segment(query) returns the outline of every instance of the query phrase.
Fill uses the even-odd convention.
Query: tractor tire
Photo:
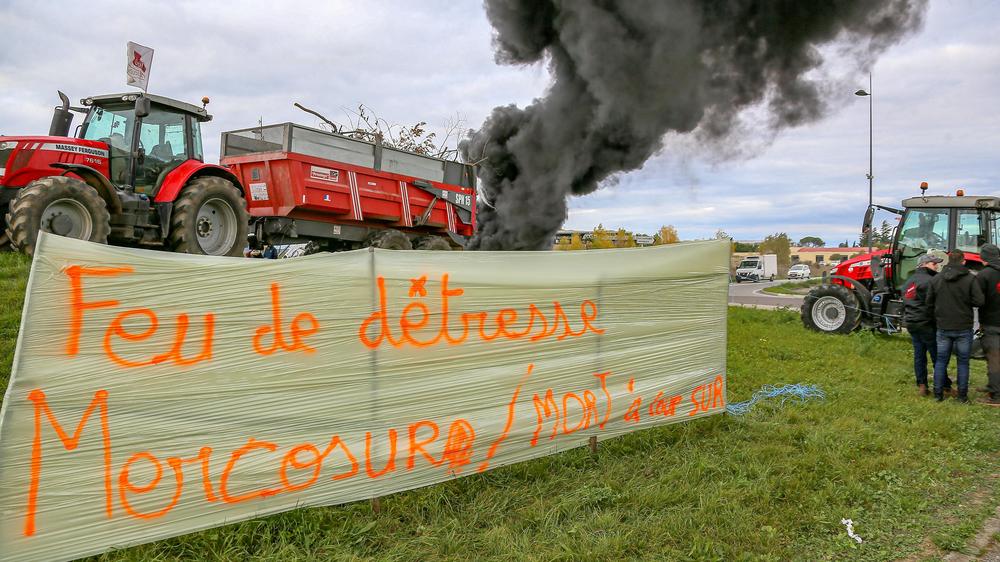
[[[386,229],[375,232],[371,235],[366,245],[372,247],[393,250],[413,250],[412,244],[408,237],[402,232],[394,229]]]
[[[240,191],[229,181],[215,176],[203,176],[190,181],[181,192],[174,204],[168,239],[168,247],[175,252],[202,255],[227,256],[238,257],[243,255],[243,250],[246,246],[249,220],[245,201]]]
[[[451,251],[452,249],[451,245],[445,238],[437,236],[427,236],[419,239],[413,248],[417,250],[442,251]]]
[[[35,180],[20,190],[10,204],[6,217],[6,228],[5,237],[12,248],[30,256],[34,254],[39,230],[73,238],[106,244],[110,233],[110,215],[105,202],[94,189],[81,180],[64,176],[52,176]]]
[[[860,307],[854,292],[844,286],[835,284],[825,284],[813,288],[806,296],[801,308],[801,318],[805,327],[817,331],[827,333],[848,334],[858,327],[861,317]]]

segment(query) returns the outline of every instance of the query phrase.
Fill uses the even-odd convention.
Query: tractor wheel
[[[369,238],[367,246],[378,248],[394,250],[413,250],[412,244],[408,237],[402,232],[394,229],[385,229],[373,233]]]
[[[841,285],[831,284],[825,284],[813,288],[805,298],[801,310],[801,319],[807,328],[820,332],[846,334],[852,332],[859,324],[861,316],[858,302],[852,290]]]
[[[6,219],[7,226],[5,236],[12,248],[33,256],[39,230],[63,236],[106,244],[110,231],[110,215],[105,202],[95,190],[81,180],[63,176],[52,176],[35,180],[20,190],[10,204]]]
[[[452,248],[448,241],[442,237],[436,236],[427,236],[419,239],[413,249],[420,250],[445,251],[451,251]]]
[[[203,176],[190,181],[175,201],[171,221],[168,245],[174,252],[204,255],[227,256],[243,256],[243,248],[247,245],[248,215],[244,199],[240,192],[230,181],[215,176]]]

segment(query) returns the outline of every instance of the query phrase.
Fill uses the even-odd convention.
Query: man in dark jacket
[[[913,348],[915,378],[919,394],[926,397],[929,393],[927,383],[927,356],[930,355],[932,368],[936,358],[937,350],[934,311],[927,306],[926,299],[931,281],[944,259],[937,250],[930,250],[919,258],[915,272],[903,285],[904,318]],[[949,380],[942,386],[946,388],[951,386]]]
[[[993,244],[986,244],[981,247],[980,254],[986,265],[977,276],[977,280],[984,295],[985,302],[979,309],[979,318],[980,326],[983,332],[982,342],[988,365],[988,384],[985,390],[989,396],[983,401],[991,405],[1000,406],[1000,248]]]
[[[934,397],[939,401],[943,401],[943,389],[947,366],[954,348],[957,359],[958,401],[968,402],[969,363],[973,334],[972,330],[974,320],[973,307],[983,306],[984,297],[981,287],[964,263],[964,253],[960,250],[951,250],[948,263],[941,272],[932,279],[926,301],[929,308],[934,310],[937,332],[937,355],[934,371]]]

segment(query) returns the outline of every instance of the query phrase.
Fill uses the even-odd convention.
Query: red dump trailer
[[[250,244],[287,244],[308,242],[315,249],[332,251],[357,248],[369,245],[394,249],[448,249],[462,247],[475,230],[476,171],[472,165],[425,156],[290,123],[227,131],[222,134],[221,165],[234,172],[242,187],[250,216]]]

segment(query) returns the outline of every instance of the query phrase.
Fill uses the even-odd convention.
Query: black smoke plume
[[[528,64],[547,59],[554,80],[546,95],[523,109],[512,105],[495,108],[480,130],[471,133],[460,147],[466,162],[479,162],[481,187],[490,205],[479,204],[479,230],[470,247],[487,250],[531,250],[545,248],[567,216],[567,196],[588,194],[616,173],[637,169],[662,147],[665,133],[692,134],[704,146],[720,144],[738,129],[743,110],[761,107],[767,114],[764,134],[817,120],[829,109],[823,53],[833,51],[848,59],[854,76],[869,69],[879,54],[922,25],[927,0],[586,0],[485,0],[486,12],[496,32],[494,39],[497,63]]]

